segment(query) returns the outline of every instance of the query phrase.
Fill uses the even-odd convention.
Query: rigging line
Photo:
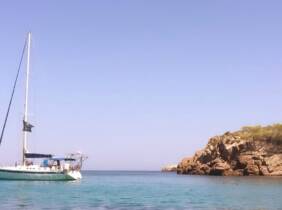
[[[5,129],[9,114],[11,106],[13,99],[13,95],[14,97],[15,90],[19,75],[23,59],[26,47],[27,42],[26,40],[23,48],[21,57],[17,72],[16,78],[14,82],[12,93],[10,99],[7,111],[5,118],[5,120],[2,128],[0,140],[0,145],[2,142],[2,141],[4,134]]]

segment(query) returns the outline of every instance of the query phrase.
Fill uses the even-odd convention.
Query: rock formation
[[[171,164],[173,165],[167,165],[160,170],[163,172],[176,172],[177,170],[177,166],[179,165],[175,164]]]
[[[185,158],[178,164],[177,171],[178,174],[205,175],[239,176],[255,175],[272,176],[282,176],[282,124],[275,124],[275,125],[263,127],[259,126],[253,127],[245,127],[241,130],[236,132],[226,132],[224,135],[212,137],[204,149],[196,152],[194,156],[189,158]]]

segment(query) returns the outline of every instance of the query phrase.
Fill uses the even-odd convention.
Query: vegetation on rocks
[[[270,142],[281,144],[282,142],[282,124],[273,124],[275,125],[264,126],[266,127],[260,126],[247,126],[243,127],[240,131],[235,132],[243,138],[246,139],[263,140],[272,141]]]

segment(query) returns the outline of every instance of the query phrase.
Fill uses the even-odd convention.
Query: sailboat
[[[80,153],[71,153],[67,155],[62,157],[58,157],[51,154],[32,153],[28,151],[27,144],[28,136],[34,126],[28,121],[28,110],[29,88],[30,59],[31,37],[31,33],[29,32],[25,41],[24,47],[23,49],[21,58],[13,88],[13,89],[5,119],[2,130],[0,140],[1,144],[3,137],[13,98],[23,59],[25,54],[27,59],[26,64],[26,74],[25,97],[24,107],[23,128],[22,160],[21,164],[15,164],[14,166],[0,167],[0,179],[11,180],[44,180],[49,181],[62,180],[77,180],[82,178],[81,171],[83,161],[88,157]]]

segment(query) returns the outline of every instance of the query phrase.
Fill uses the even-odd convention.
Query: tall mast
[[[28,122],[28,105],[29,87],[29,81],[30,63],[30,54],[31,38],[31,34],[29,31],[27,39],[27,55],[26,72],[26,79],[25,96],[24,113],[24,122]],[[23,131],[23,165],[25,165],[25,153],[27,153],[28,152],[27,147],[27,140],[28,134],[26,130],[24,128]]]

